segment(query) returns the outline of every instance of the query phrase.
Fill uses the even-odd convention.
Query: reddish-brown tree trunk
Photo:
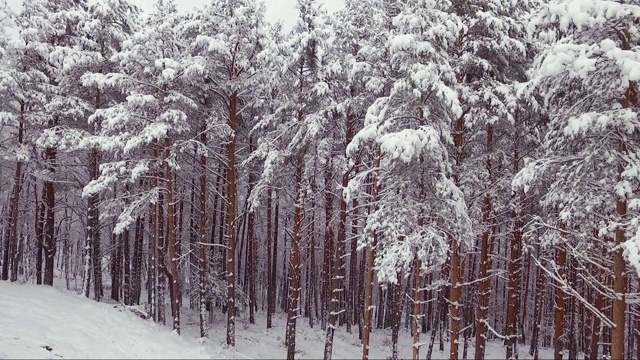
[[[365,287],[364,321],[363,340],[363,345],[362,360],[369,360],[370,343],[372,327],[372,319],[374,307],[373,304],[373,298],[375,267],[375,263],[377,243],[377,234],[375,230],[371,234],[371,243],[369,247]],[[371,183],[369,188],[371,192],[371,197],[374,204],[377,202],[379,190],[376,173],[373,174]],[[375,156],[375,167],[379,169],[381,156],[380,155],[380,150],[377,150]]]
[[[303,193],[302,182],[304,167],[302,156],[301,155],[296,164],[295,187],[296,199],[294,213],[294,229],[291,254],[290,280],[288,300],[288,311],[286,333],[287,359],[293,360],[295,356],[296,334],[296,328],[299,311],[300,279],[301,262],[300,259],[300,246],[302,235],[303,205]]]
[[[414,265],[414,285],[413,306],[414,304],[413,313],[413,317],[414,317],[412,325],[413,337],[413,345],[412,360],[419,360],[420,344],[420,323],[422,316],[422,306],[420,298],[421,292],[422,276],[421,269],[422,263],[420,259],[416,257]]]
[[[204,338],[208,336],[207,331],[207,318],[206,314],[207,308],[206,285],[207,285],[207,262],[206,239],[208,231],[207,204],[208,199],[207,178],[207,155],[203,152],[200,156],[200,193],[199,195],[200,205],[199,240],[198,249],[198,265],[199,271],[198,275],[199,281],[198,287],[199,299],[199,313],[200,337]],[[203,147],[207,147],[207,134],[205,130],[206,125],[203,125],[203,131],[201,132],[200,141]]]
[[[529,354],[537,357],[539,345],[539,337],[541,325],[542,315],[544,307],[545,289],[545,273],[543,269],[537,269],[536,288],[535,298],[534,313],[533,320],[534,318],[534,324],[532,333],[531,344]]]
[[[338,324],[338,317],[344,310],[340,308],[340,301],[344,291],[345,264],[344,260],[345,250],[346,224],[346,218],[347,206],[346,199],[343,197],[340,202],[339,220],[338,229],[338,236],[336,245],[335,266],[333,276],[331,283],[331,298],[328,323],[325,342],[324,355],[324,360],[330,360],[332,357],[334,334]],[[349,181],[347,173],[343,174],[342,183],[343,189],[347,186]]]
[[[35,229],[37,246],[35,268],[36,266],[36,284],[42,284],[43,277],[42,271],[42,267],[44,244],[44,226],[45,212],[46,204],[44,203],[45,195],[45,188],[43,187],[40,199],[38,199],[36,190],[35,206],[36,208],[35,221],[36,227]]]
[[[332,296],[331,291],[334,267],[333,266],[333,253],[334,243],[333,224],[332,220],[333,214],[333,192],[331,191],[333,182],[331,168],[333,163],[329,159],[329,165],[325,175],[325,221],[323,259],[322,284],[321,296],[322,300],[321,316],[322,320],[321,326],[323,330],[326,329],[327,322],[331,305]]]
[[[227,202],[227,236],[228,238],[226,260],[227,294],[226,304],[227,316],[227,345],[235,346],[235,317],[236,313],[235,296],[236,276],[235,272],[236,264],[236,208],[237,204],[236,183],[236,163],[235,158],[238,120],[237,117],[237,104],[238,98],[236,93],[233,93],[230,98],[229,111],[229,125],[233,133],[227,146],[228,157],[227,162],[227,181],[228,185]]]
[[[275,285],[272,280],[272,272],[274,272],[273,262],[271,258],[272,254],[272,237],[273,233],[272,226],[272,209],[273,207],[272,190],[270,187],[267,191],[267,225],[266,248],[267,277],[267,328],[272,328],[272,318],[274,306],[272,307],[273,298],[275,293],[274,288]]]
[[[564,285],[563,283],[558,283],[556,288],[555,319],[554,348],[554,360],[562,360],[563,354],[563,343],[562,339],[564,335],[565,299],[566,295],[563,289]],[[556,262],[558,274],[563,281],[566,281],[566,267],[567,255],[564,242],[565,240],[565,235],[563,231],[561,243],[556,246]]]
[[[48,174],[44,182],[45,196],[45,217],[44,240],[43,245],[45,260],[43,285],[53,286],[54,274],[54,263],[57,246],[57,242],[55,236],[56,233],[55,228],[55,188],[54,184],[55,164],[57,153],[55,148],[47,148],[45,151],[45,161]]]
[[[510,248],[509,275],[509,279],[507,295],[507,311],[506,334],[505,342],[506,348],[506,358],[510,360],[516,358],[517,330],[517,320],[519,307],[520,293],[520,288],[522,236],[522,223],[519,212],[522,204],[517,204],[514,213],[513,229],[512,234]]]
[[[626,287],[626,274],[625,276],[626,265],[621,245],[625,240],[625,231],[623,227],[619,226],[615,231],[615,238],[616,250],[614,253],[614,280],[613,289],[616,296],[613,300],[613,322],[615,326],[612,331],[611,342],[611,359],[616,360],[625,359],[625,351],[624,347],[625,337],[625,325],[626,305],[625,301]],[[618,199],[616,206],[617,213],[620,217],[620,221],[626,217],[627,211],[627,204],[625,199]]]
[[[489,250],[489,244],[491,237],[491,222],[489,218],[491,211],[491,198],[486,194],[483,204],[483,222],[486,228],[483,233],[481,241],[480,266],[480,272],[479,277],[481,280],[478,286],[478,297],[477,314],[476,337],[475,352],[474,359],[481,360],[484,358],[485,351],[487,324],[488,318],[489,300],[491,292],[491,283],[489,275],[489,271],[492,267]]]
[[[169,265],[169,269],[168,276],[170,284],[170,293],[173,330],[180,334],[180,315],[181,297],[178,268],[178,241],[176,232],[175,215],[174,190],[174,171],[171,164],[173,160],[171,157],[171,140],[167,138],[165,141],[165,176],[167,196],[167,237],[166,242],[168,247]]]

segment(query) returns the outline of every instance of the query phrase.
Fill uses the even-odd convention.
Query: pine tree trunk
[[[592,325],[592,333],[590,341],[590,346],[589,355],[590,359],[598,359],[599,345],[601,338],[602,330],[601,325],[601,321],[600,316],[594,315]],[[601,291],[597,291],[595,295],[595,300],[594,305],[597,311],[601,312],[604,306],[604,296]]]
[[[359,315],[358,299],[358,291],[357,287],[358,283],[358,266],[357,268],[358,259],[357,244],[358,234],[357,225],[358,227],[357,218],[358,214],[357,210],[358,204],[356,200],[354,200],[353,204],[351,232],[350,251],[349,280],[348,293],[350,294],[350,298],[348,302],[348,310],[349,314],[347,317],[347,332],[351,333],[351,324],[357,324]]]
[[[123,249],[123,300],[125,305],[131,305],[131,270],[130,247],[130,232],[127,228],[122,235]]]
[[[308,291],[307,302],[309,311],[308,315],[309,319],[309,327],[312,328],[314,327],[314,304],[316,297],[316,271],[315,248],[315,210],[312,214],[311,220],[309,222],[311,240],[308,254],[309,258],[308,273]],[[315,309],[317,314],[317,307],[316,309]]]
[[[289,298],[287,322],[286,334],[287,360],[293,360],[295,356],[296,334],[296,327],[299,310],[300,278],[301,263],[300,258],[300,246],[302,235],[303,203],[303,193],[302,182],[304,167],[302,156],[300,156],[297,162],[295,181],[296,200],[294,212],[294,234],[292,243],[289,294]]]
[[[247,246],[248,250],[247,271],[248,275],[249,309],[249,320],[250,324],[255,324],[256,295],[256,265],[257,267],[256,258],[256,250],[254,238],[254,220],[255,216],[252,211],[248,213],[247,232],[247,236],[248,242]]]
[[[563,284],[560,282],[556,288],[555,321],[554,354],[554,360],[562,360],[563,354],[563,343],[562,339],[564,335],[565,300],[565,293],[563,289]],[[556,252],[558,273],[562,280],[566,282],[566,275],[565,277],[567,255],[564,243],[560,243],[556,248]],[[562,236],[564,242],[564,233]]]
[[[522,236],[522,222],[520,218],[521,204],[517,203],[513,218],[514,218],[512,235],[510,247],[509,274],[509,278],[507,296],[507,315],[505,343],[506,347],[506,359],[511,360],[517,356],[516,351],[517,337],[517,324],[520,296],[520,291]]]
[[[55,148],[47,148],[45,151],[45,156],[46,168],[48,173],[47,178],[44,182],[45,198],[45,220],[43,249],[45,258],[44,275],[43,284],[53,286],[54,274],[54,263],[56,252],[56,235],[55,226],[55,200],[56,198],[54,182],[56,154],[57,155]]]
[[[149,275],[148,279],[149,287],[150,311],[155,322],[159,322],[158,301],[159,303],[157,290],[158,288],[158,261],[159,263],[158,254],[158,228],[159,230],[158,220],[159,204],[156,202],[151,205],[150,228],[151,231],[149,245],[150,258]],[[157,177],[154,177],[154,188],[157,188]]]
[[[461,285],[462,279],[462,268],[460,250],[460,245],[458,239],[451,239],[452,249],[451,259],[452,257],[451,296],[451,335],[450,358],[452,360],[457,360],[458,358],[461,315],[460,306],[461,308],[462,289]]]
[[[412,326],[413,336],[413,347],[412,360],[419,360],[420,342],[420,323],[422,316],[422,308],[420,298],[422,278],[421,268],[422,264],[420,259],[416,258],[414,266],[414,288],[413,303],[414,307],[413,310],[413,322]]]
[[[133,256],[132,263],[132,287],[131,302],[136,305],[140,304],[140,300],[142,287],[142,260],[144,236],[144,227],[145,219],[139,216],[136,220]]]
[[[100,243],[99,220],[99,194],[90,194],[87,200],[88,204],[87,215],[87,232],[88,244],[90,248],[91,259],[92,275],[94,282],[94,297],[96,301],[101,301],[103,291],[102,278],[101,249]],[[89,155],[89,166],[90,180],[94,180],[98,178],[99,174],[99,153],[97,149],[92,149]]]
[[[235,159],[238,121],[237,120],[237,104],[238,98],[236,92],[230,95],[229,112],[229,125],[233,133],[227,147],[227,181],[228,185],[227,204],[227,235],[228,239],[226,259],[227,295],[227,303],[226,307],[227,311],[227,345],[235,346],[235,325],[236,307],[235,303],[236,269],[236,205],[237,207],[236,192],[236,163]]]
[[[640,311],[638,311],[640,306],[640,304],[638,304],[637,306],[636,304],[635,326],[635,332],[636,354],[636,359],[640,359]],[[640,292],[640,276],[637,281],[637,287],[636,292]]]
[[[491,198],[486,194],[483,201],[483,222],[485,226],[481,241],[480,262],[480,271],[479,278],[481,279],[478,288],[477,322],[476,329],[475,359],[480,360],[484,359],[485,352],[486,336],[488,316],[489,303],[491,292],[491,280],[489,276],[489,272],[492,268],[492,264],[490,259],[489,244],[492,236],[491,231],[492,227],[490,218],[491,210]]]
[[[333,264],[333,253],[334,243],[333,224],[332,220],[333,214],[333,192],[331,191],[332,177],[331,168],[333,163],[329,159],[329,165],[325,171],[325,232],[323,256],[322,287],[321,293],[322,303],[321,315],[322,321],[321,327],[325,331],[327,324],[331,303],[332,296],[331,289],[334,269]]]
[[[276,193],[275,199],[274,219],[273,242],[271,282],[272,282],[272,293],[270,297],[271,303],[271,313],[275,314],[276,307],[277,303],[277,277],[278,241],[279,237],[278,233],[279,225],[279,206],[280,202],[278,198]],[[283,265],[285,262],[283,260]]]
[[[401,271],[397,273],[397,283],[389,286],[391,302],[390,311],[391,309],[390,322],[392,333],[392,353],[391,360],[398,360],[398,344],[400,324],[402,315],[402,299],[403,295],[402,288],[402,283],[403,275]]]
[[[347,206],[346,199],[343,197],[340,202],[340,206],[338,230],[338,237],[336,246],[335,263],[334,273],[331,284],[331,298],[328,322],[325,341],[324,356],[324,360],[330,360],[332,357],[334,334],[338,324],[338,318],[343,311],[340,307],[341,299],[345,289],[344,288],[345,266],[344,262],[345,248],[346,228]],[[347,173],[343,174],[342,183],[343,188],[347,187],[349,179]]]
[[[463,269],[460,251],[461,244],[455,235],[450,240],[451,248],[451,311],[451,333],[450,360],[458,360],[461,314],[462,288],[461,288]],[[460,173],[463,160],[464,132],[465,132],[464,115],[457,119],[455,126],[455,160],[457,168],[454,178],[454,182],[456,186],[460,186]]]
[[[537,354],[539,345],[539,337],[541,326],[542,314],[544,309],[545,281],[545,272],[541,269],[537,269],[535,300],[534,310],[534,314],[533,318],[534,322],[531,340],[531,346],[529,352],[530,356],[531,355]]]
[[[165,174],[167,197],[167,241],[169,261],[169,269],[168,274],[170,289],[171,310],[173,329],[176,333],[180,334],[180,315],[181,297],[178,268],[178,241],[176,232],[174,194],[174,171],[171,164],[173,160],[171,155],[171,141],[167,138],[165,141]]]
[[[2,266],[2,280],[6,280],[17,281],[17,256],[18,248],[18,225],[20,198],[23,186],[23,162],[19,159],[17,160],[14,176],[14,182],[11,197],[9,213],[8,226],[4,250],[4,256]],[[20,102],[20,113],[17,138],[18,145],[22,146],[24,138],[24,114],[26,109],[24,102]],[[10,263],[13,271],[9,274]]]
[[[373,300],[373,287],[375,271],[375,263],[377,240],[377,236],[374,230],[372,234],[371,244],[369,248],[367,269],[365,301],[364,316],[363,352],[362,359],[369,360],[370,338],[372,327],[372,317],[374,309]]]
[[[613,289],[616,295],[613,301],[613,322],[615,326],[612,331],[611,342],[611,359],[617,360],[620,359],[625,359],[624,343],[625,337],[625,323],[626,305],[625,301],[626,285],[626,280],[625,269],[626,265],[621,245],[625,240],[625,229],[620,225],[615,231],[615,239],[616,249],[614,253],[614,283]],[[627,212],[627,205],[626,200],[618,199],[616,206],[616,211],[620,218],[618,221],[624,222]]]
[[[275,252],[272,248],[272,237],[273,233],[272,224],[272,210],[273,206],[272,191],[270,187],[267,191],[267,220],[266,251],[267,277],[267,316],[266,325],[267,329],[272,328],[272,323],[273,309],[272,305],[274,294],[274,281],[272,281],[272,274],[275,270],[271,256]]]
[[[166,265],[167,246],[166,239],[165,214],[164,203],[165,205],[164,191],[159,190],[158,200],[157,229],[157,265],[157,274],[158,278],[156,291],[158,300],[157,302],[158,312],[158,322],[166,326],[166,313],[165,309],[166,291],[166,283],[168,271]],[[158,176],[159,180],[163,178],[162,172],[159,171]]]
[[[119,302],[120,300],[121,279],[122,259],[122,235],[112,234],[112,238],[113,252],[111,262],[111,281],[112,285],[111,290],[111,297],[114,301]]]
[[[616,360],[625,358],[625,351],[624,347],[625,337],[625,318],[626,308],[625,297],[627,285],[626,276],[626,265],[623,252],[622,244],[626,239],[625,230],[623,226],[618,226],[615,230],[614,274],[614,283],[613,289],[616,295],[613,301],[613,322],[615,326],[612,331],[611,352],[611,358]],[[619,197],[616,203],[616,212],[618,216],[617,222],[624,223],[627,216],[627,198]],[[634,87],[630,86],[626,93],[625,108],[637,103],[637,98]],[[618,153],[623,156],[627,153],[626,145],[621,139],[618,144]],[[620,165],[618,171],[619,171],[618,182],[622,181],[622,173],[625,169]]]
[[[200,157],[200,192],[199,196],[200,204],[199,243],[198,250],[198,257],[199,277],[198,281],[199,303],[199,313],[200,337],[205,338],[208,336],[207,331],[207,315],[206,317],[207,305],[206,287],[207,283],[207,263],[206,236],[208,231],[207,212],[208,191],[207,188],[207,158],[206,153],[202,153]],[[203,147],[207,145],[207,135],[206,131],[202,131],[200,141]]]
[[[14,185],[12,190],[11,203],[9,213],[8,230],[6,236],[7,240],[4,249],[5,248],[2,271],[2,279],[6,280],[17,281],[17,260],[18,244],[19,240],[17,231],[18,229],[18,224],[20,197],[22,190],[23,179],[22,170],[23,164],[20,160],[16,165],[14,177]],[[19,131],[19,138],[23,137]],[[8,272],[10,268],[12,271]]]
[[[33,192],[36,194],[35,203],[36,211],[35,218],[36,230],[35,228],[36,238],[36,260],[35,264],[36,270],[36,284],[40,285],[43,281],[42,267],[44,244],[45,238],[44,234],[45,212],[46,207],[45,200],[46,190],[43,185],[41,196],[39,200],[37,196],[37,191]]]
[[[373,318],[374,307],[373,303],[374,297],[373,293],[374,287],[375,265],[377,242],[377,234],[375,230],[371,234],[371,242],[369,247],[365,287],[364,321],[363,342],[363,351],[362,360],[369,360],[371,336],[373,321],[372,316]],[[374,173],[369,189],[373,205],[376,204],[378,199],[379,190],[376,173]],[[379,168],[381,159],[380,150],[376,150],[375,157],[375,164],[376,168]]]

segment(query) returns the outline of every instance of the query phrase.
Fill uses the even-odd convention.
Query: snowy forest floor
[[[209,327],[209,340],[198,342],[197,313],[186,310],[183,319],[183,336],[178,336],[168,328],[143,319],[115,304],[99,303],[70,291],[45,286],[21,285],[0,281],[0,359],[9,358],[187,358],[284,358],[286,354],[284,343],[285,324],[286,320],[284,314],[278,314],[274,319],[274,328],[266,329],[264,314],[257,313],[256,324],[251,324],[243,317],[238,318],[236,332],[236,349],[228,349],[225,344],[226,335],[225,321],[221,313]],[[297,337],[297,359],[318,359],[323,357],[325,333],[317,326],[310,328],[307,321],[299,320]],[[334,344],[334,359],[356,359],[361,357],[361,347],[356,327],[351,335],[341,328],[336,332]],[[375,330],[372,335],[371,358],[386,359],[391,353],[391,333],[386,330]],[[402,359],[411,358],[411,336],[403,327],[399,342],[399,354]],[[500,342],[488,342],[486,359],[504,358],[504,348]],[[433,359],[448,359],[447,344],[444,352],[438,351],[436,342]],[[552,352],[548,349],[541,349],[540,358],[552,358]],[[526,346],[520,348],[519,359],[529,359]],[[427,350],[426,346],[421,349],[421,358],[425,358]],[[473,342],[469,341],[469,356],[473,353]],[[428,336],[423,335],[423,341],[428,341]]]

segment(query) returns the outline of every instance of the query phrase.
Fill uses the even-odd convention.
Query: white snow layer
[[[70,292],[46,286],[20,285],[0,281],[0,358],[113,358],[210,358],[205,353],[202,345],[173,333],[170,329],[140,318],[127,310],[121,311],[112,304],[100,303]]]
[[[144,320],[117,305],[97,302],[70,291],[42,285],[20,285],[0,280],[0,358],[44,359],[153,358],[194,359],[198,358],[221,359],[283,359],[287,356],[284,344],[286,320],[286,314],[280,312],[274,316],[274,328],[266,329],[265,313],[261,311],[256,314],[256,324],[252,324],[243,316],[236,317],[236,348],[227,348],[226,343],[226,315],[216,311],[215,318],[209,327],[209,338],[202,342],[196,339],[199,334],[197,312],[183,308],[182,324],[183,335],[179,336],[166,327],[149,320]],[[323,357],[325,333],[315,321],[315,327],[309,328],[308,319],[299,318],[296,339],[296,359],[319,359]],[[362,344],[358,338],[358,329],[356,325],[350,335],[343,326],[335,332],[333,359],[361,359]],[[373,329],[369,354],[374,359],[385,359],[391,355],[391,329]],[[400,358],[407,359],[412,357],[412,338],[408,330],[403,327],[400,331],[398,349]],[[500,340],[491,340],[486,345],[486,358],[504,358],[505,348]],[[433,353],[433,359],[449,358],[449,344],[445,338],[444,351],[439,351],[437,339]],[[519,359],[531,359],[528,345],[518,347]],[[540,348],[540,358],[552,358],[552,349]],[[425,358],[428,348],[426,344],[420,348],[420,358]],[[430,334],[421,334],[421,343],[429,343]],[[474,342],[470,338],[468,356],[473,356]]]

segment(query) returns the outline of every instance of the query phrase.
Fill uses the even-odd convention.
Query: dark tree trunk
[[[139,216],[136,220],[135,231],[134,246],[132,264],[132,285],[131,304],[140,304],[140,299],[142,287],[142,254],[144,238],[143,234],[145,219]]]
[[[274,289],[275,285],[272,279],[272,274],[275,270],[274,263],[271,258],[273,250],[272,249],[272,237],[273,233],[272,224],[272,209],[273,207],[272,190],[270,187],[267,191],[267,225],[266,244],[267,284],[267,313],[266,326],[268,329],[272,327],[272,316],[274,307],[272,307],[273,298],[275,293]]]
[[[36,230],[35,228],[36,238],[36,260],[35,264],[36,268],[36,284],[42,284],[43,276],[42,272],[44,243],[45,239],[44,234],[45,212],[46,206],[45,200],[46,196],[46,192],[43,186],[42,193],[39,200],[37,196],[37,191],[33,192],[36,194],[35,203],[36,211],[35,218]]]
[[[295,180],[296,199],[294,213],[294,229],[292,242],[290,279],[289,292],[289,298],[287,322],[286,333],[287,359],[293,360],[295,356],[296,332],[297,319],[299,312],[300,278],[301,263],[300,258],[300,246],[302,235],[303,205],[303,193],[302,182],[304,167],[302,156],[297,161],[297,166]]]
[[[236,265],[236,219],[237,215],[236,210],[237,202],[236,195],[236,162],[235,158],[236,152],[236,135],[234,133],[227,146],[227,183],[228,187],[227,200],[227,233],[228,239],[226,261],[227,295],[226,301],[227,317],[227,337],[226,341],[228,346],[235,346],[235,319],[236,313],[235,309]],[[237,131],[238,122],[237,115],[237,105],[238,97],[235,92],[230,96],[229,111],[229,124],[233,132]]]
[[[45,262],[44,277],[43,281],[44,285],[53,286],[54,274],[54,264],[57,247],[55,223],[55,188],[54,183],[55,169],[55,165],[57,153],[54,148],[47,148],[45,151],[46,168],[48,173],[46,180],[44,181],[45,199],[45,217],[44,240],[43,247],[45,258]]]

